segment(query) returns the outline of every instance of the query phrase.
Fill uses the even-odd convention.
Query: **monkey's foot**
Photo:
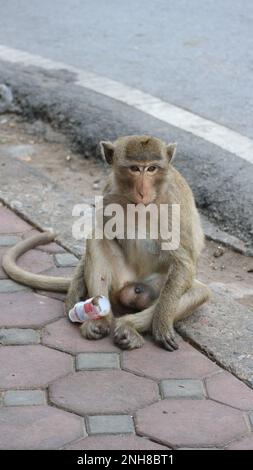
[[[178,345],[175,340],[175,333],[174,329],[172,325],[170,326],[166,329],[161,329],[155,325],[153,325],[153,336],[156,342],[162,345],[166,350],[171,351],[177,350],[179,346]]]
[[[87,339],[93,339],[95,340],[100,339],[106,336],[110,333],[110,325],[107,319],[100,319],[98,320],[87,320],[81,325],[80,329],[82,336],[86,338]]]
[[[142,347],[144,343],[144,339],[143,338],[136,330],[132,325],[128,324],[122,324],[118,326],[116,326],[114,333],[114,342],[122,349],[133,349]]]

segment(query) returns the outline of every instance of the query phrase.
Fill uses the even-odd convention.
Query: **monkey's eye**
[[[139,172],[140,170],[138,166],[131,166],[130,169],[132,172]]]
[[[157,168],[155,166],[151,166],[147,168],[147,171],[151,173],[154,173],[152,172],[156,171]]]

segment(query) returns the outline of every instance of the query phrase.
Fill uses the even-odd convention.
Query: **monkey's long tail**
[[[48,276],[46,275],[34,274],[23,269],[17,265],[17,259],[23,254],[29,250],[37,246],[49,243],[55,238],[55,234],[48,232],[38,234],[18,243],[7,251],[4,256],[2,262],[3,268],[10,278],[17,282],[36,289],[58,292],[67,292],[69,286],[71,281],[69,278]]]

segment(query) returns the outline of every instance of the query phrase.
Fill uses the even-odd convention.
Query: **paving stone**
[[[6,246],[5,248],[0,248],[0,279],[7,279],[8,277],[8,276],[4,270],[2,266],[2,259],[4,254],[7,250]]]
[[[35,290],[35,292],[43,296],[53,298],[59,300],[63,302],[65,301],[66,295],[65,293],[52,292],[40,290]]]
[[[26,291],[11,293],[6,293],[0,294],[0,303],[1,307],[0,312],[0,327],[39,327],[64,315],[64,311],[62,302],[36,294],[31,291],[26,290]],[[0,284],[5,281],[0,281]]]
[[[251,434],[247,436],[230,444],[225,448],[228,450],[253,450],[253,434]]]
[[[176,449],[179,450],[194,450],[192,451],[201,450],[223,450],[222,448],[216,447],[180,447]]]
[[[225,372],[223,372],[206,379],[206,384],[207,390],[209,397],[220,402],[230,405],[243,410],[253,410],[253,390],[232,375],[232,374]]]
[[[40,342],[40,336],[39,332],[31,329],[20,329],[12,328],[10,329],[0,329],[0,344],[5,345],[15,345],[35,344]]]
[[[84,424],[83,419],[70,413],[47,406],[38,406],[34,407],[28,406],[20,406],[18,407],[2,407],[0,410],[0,449],[17,450],[57,449],[73,441],[81,438],[86,435],[84,428]]]
[[[67,318],[63,318],[49,325],[48,325],[43,329],[42,336],[42,343],[49,346],[75,354],[83,352],[115,352],[119,353],[119,348],[112,343],[112,338],[108,337],[102,339],[98,341],[87,340],[81,336],[79,326],[78,324],[72,324]]]
[[[43,390],[11,390],[5,392],[3,402],[5,406],[22,406],[26,405],[30,406],[35,405],[42,405],[46,404],[46,400],[45,393]]]
[[[113,413],[123,414],[128,413],[136,409],[159,399],[157,384],[147,379],[138,377],[119,370],[108,370],[104,371],[92,371],[75,373],[56,381],[50,385],[50,398],[52,402],[56,404],[81,415],[104,414],[115,414]]]
[[[253,412],[249,414],[249,417],[250,423],[252,427],[253,430]]]
[[[214,447],[224,445],[235,439],[240,437],[248,432],[248,428],[242,412],[222,404],[216,403],[209,400],[172,400],[164,400],[138,411],[136,417],[136,428],[138,433],[160,441],[166,445],[181,447],[195,447],[202,448],[211,446]]]
[[[119,354],[115,353],[80,353],[76,358],[76,370],[84,370],[105,369],[118,369],[120,366],[119,358]]]
[[[88,430],[89,434],[119,434],[130,433],[134,432],[134,427],[132,417],[128,415],[103,415],[99,416],[89,416],[87,420],[88,422]]]
[[[29,289],[25,286],[21,284],[19,284],[9,279],[1,279],[0,282],[0,294],[5,293],[19,292],[20,291],[28,290]]]
[[[168,380],[164,380],[160,382],[160,387],[162,398],[182,398],[201,399],[205,397],[204,392],[203,384],[201,380],[191,379],[172,379]]]
[[[46,245],[40,245],[36,247],[36,249],[44,252],[51,253],[49,254],[63,253],[65,252],[64,248],[57,244],[58,243],[52,242]]]
[[[55,266],[44,272],[42,273],[52,276],[58,276],[68,278],[72,278],[74,272],[74,268],[73,267],[69,267],[61,268]]]
[[[69,253],[58,253],[60,254],[55,254],[54,259],[55,257],[55,262],[58,267],[74,267],[77,265],[79,260],[73,254]]]
[[[8,234],[4,235],[0,234],[0,247],[9,247],[14,245],[20,241],[20,237],[13,235]],[[1,231],[1,227],[0,229]]]
[[[177,378],[200,378],[220,370],[218,366],[183,340],[179,338],[179,349],[175,351],[171,354],[167,351],[156,345],[151,341],[146,341],[145,345],[142,348],[131,351],[127,351],[123,353],[122,368],[128,370],[156,379]]]
[[[50,382],[69,373],[73,370],[73,364],[72,357],[64,353],[57,351],[38,345],[32,346],[6,346],[0,348],[0,362],[1,366],[0,371],[0,388],[4,389],[23,388],[25,389],[45,386]]]
[[[38,273],[43,272],[53,267],[53,258],[50,254],[39,251],[34,249],[29,251],[20,257],[17,264],[24,269],[30,272],[34,273]]]
[[[129,434],[123,435],[109,435],[91,436],[73,443],[66,446],[65,449],[70,450],[123,450],[166,450],[169,448],[153,442],[145,438]]]
[[[31,226],[15,214],[15,213],[4,207],[0,207],[0,220],[1,234],[5,234],[16,233],[27,231],[31,229]]]

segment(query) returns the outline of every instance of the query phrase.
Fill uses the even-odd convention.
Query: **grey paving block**
[[[7,328],[3,328],[1,329],[0,330],[0,344],[5,345],[17,345],[36,344],[40,342],[40,336],[38,331],[31,329],[12,328],[8,329]]]
[[[78,263],[78,258],[76,258],[73,254],[69,253],[59,253],[54,255],[55,262],[56,266],[61,267],[75,267]]]
[[[203,384],[201,380],[193,379],[171,379],[167,380],[161,380],[160,387],[162,398],[183,398],[200,399],[204,398],[204,391]]]
[[[0,235],[0,247],[5,247],[12,246],[19,242],[20,240],[20,238],[16,236],[12,235]]]
[[[134,432],[134,427],[132,417],[128,415],[101,415],[99,416],[92,416],[88,417],[88,422],[89,434],[119,434],[130,433]]]
[[[251,424],[253,430],[253,413],[252,411],[249,415],[250,424]]]
[[[6,406],[19,406],[38,405],[42,405],[46,404],[46,401],[45,392],[41,390],[12,390],[4,392],[3,403]]]
[[[84,370],[105,369],[114,369],[120,367],[119,358],[119,354],[115,353],[79,353],[76,358],[76,370]]]
[[[2,279],[4,280],[0,280],[0,293],[16,292],[17,291],[26,290],[27,288],[27,287],[21,284],[19,284],[9,279]]]

